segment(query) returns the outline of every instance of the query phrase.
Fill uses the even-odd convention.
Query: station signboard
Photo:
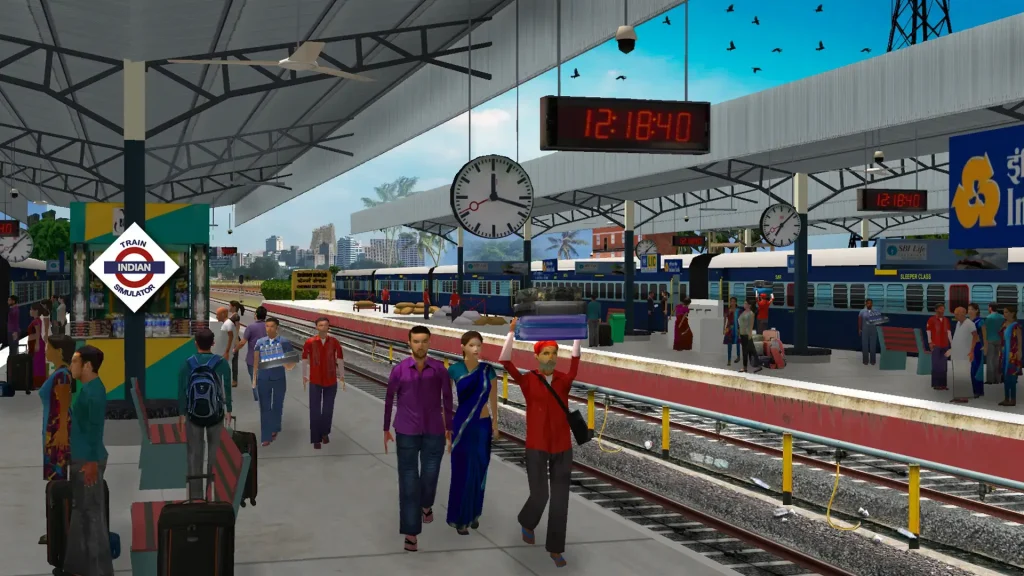
[[[1006,270],[1008,263],[1008,250],[1004,248],[968,250],[951,249],[945,240],[900,240],[880,239],[877,245],[877,268],[887,270]]]
[[[1024,246],[1024,132],[1024,124],[949,138],[949,249],[975,250]]]
[[[315,270],[306,269],[292,271],[291,284],[292,300],[295,300],[295,292],[298,290],[310,290],[325,291],[329,292],[329,298],[333,301],[334,291],[334,280],[331,271],[327,269]]]

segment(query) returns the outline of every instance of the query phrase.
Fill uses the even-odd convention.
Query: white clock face
[[[519,231],[532,214],[534,192],[530,178],[523,167],[509,158],[498,155],[488,155],[473,159],[458,172],[451,187],[451,206],[456,219],[465,230],[477,236],[491,239],[507,237]]]
[[[32,239],[28,232],[23,230],[18,237],[7,237],[0,239],[0,257],[4,258],[10,263],[17,263],[22,262],[29,258],[33,250],[34,246]]]
[[[788,204],[776,204],[767,208],[762,214],[760,223],[761,233],[765,242],[776,247],[785,247],[795,243],[802,230],[802,225],[798,214],[793,206]]]
[[[657,251],[657,247],[653,240],[648,239],[644,239],[637,243],[635,250],[636,255],[639,257],[650,254],[655,254]]]

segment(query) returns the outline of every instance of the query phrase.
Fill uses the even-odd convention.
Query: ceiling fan
[[[285,70],[301,72],[305,71],[333,76],[361,82],[371,82],[375,79],[347,72],[335,68],[318,65],[317,59],[326,43],[313,41],[303,42],[289,57],[278,61],[235,60],[195,60],[173,59],[167,61],[176,64],[231,65],[271,67],[277,67]]]

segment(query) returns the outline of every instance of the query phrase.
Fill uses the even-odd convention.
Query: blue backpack
[[[200,364],[197,356],[191,356],[188,361],[190,372],[186,393],[186,409],[189,420],[197,425],[204,427],[212,426],[221,422],[224,416],[224,402],[222,384],[214,369],[223,358],[215,355],[204,364]]]

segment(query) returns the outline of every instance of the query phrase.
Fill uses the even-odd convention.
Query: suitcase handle
[[[211,474],[199,474],[197,475],[186,475],[186,483],[191,480],[198,480],[207,479],[213,481],[215,476]],[[208,502],[211,500],[205,497],[203,498],[189,498],[184,501],[191,503],[194,502]],[[208,485],[206,495],[209,496],[209,490],[213,487]]]

